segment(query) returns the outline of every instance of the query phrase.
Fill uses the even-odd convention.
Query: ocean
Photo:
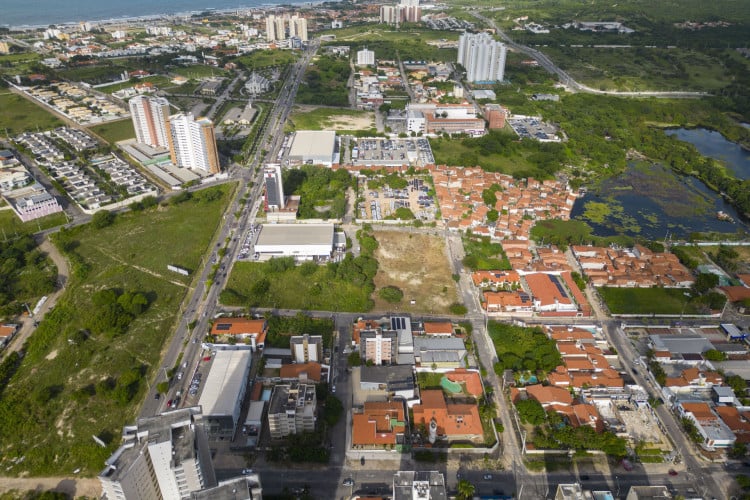
[[[263,5],[275,4],[310,3],[304,2],[277,0],[0,0],[0,26],[18,27],[23,26],[43,26],[84,21],[98,21],[122,18],[133,18],[203,11],[207,9],[215,9],[219,10],[257,8]]]

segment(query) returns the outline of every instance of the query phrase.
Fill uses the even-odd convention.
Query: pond
[[[687,238],[692,232],[711,232],[734,233],[739,229],[748,229],[732,206],[725,202],[723,198],[709,189],[700,181],[694,178],[676,174],[670,169],[661,165],[642,162],[630,162],[623,173],[618,176],[603,180],[591,188],[585,196],[576,200],[571,213],[571,218],[585,221],[592,226],[597,236],[613,236],[621,234],[631,236],[640,236],[654,240],[664,239],[668,233],[675,239]],[[721,220],[716,216],[720,210],[735,221]]]
[[[750,152],[744,149],[736,143],[727,140],[721,133],[703,128],[689,129],[679,128],[677,129],[668,129],[664,132],[668,135],[674,136],[680,140],[694,145],[702,155],[719,160],[724,162],[727,168],[738,178],[743,180],[750,179]]]

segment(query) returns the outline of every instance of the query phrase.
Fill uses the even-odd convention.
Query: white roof
[[[223,415],[234,416],[236,407],[239,403],[238,395],[243,389],[247,381],[247,375],[251,361],[252,352],[248,350],[228,350],[216,352],[199,401],[204,416],[212,416]]]
[[[309,245],[322,245],[333,246],[334,232],[334,224],[324,223],[326,224],[264,224],[259,235],[256,247],[262,247],[266,245],[284,245],[288,246]]]
[[[296,158],[318,160],[329,162],[332,161],[335,148],[335,139],[336,135],[335,131],[297,131],[289,152],[289,157]]]

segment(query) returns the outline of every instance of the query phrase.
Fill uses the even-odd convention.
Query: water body
[[[616,177],[603,180],[583,197],[576,200],[571,213],[572,218],[585,221],[592,226],[596,235],[607,236],[622,234],[633,236],[642,236],[649,239],[663,239],[668,233],[675,238],[687,238],[692,232],[713,232],[734,233],[739,229],[749,230],[733,207],[695,178],[676,174],[669,168],[661,165],[642,162],[631,162],[623,173]],[[717,219],[717,211],[723,211],[734,219],[735,223]]]
[[[750,178],[750,151],[745,150],[741,146],[726,139],[718,132],[702,128],[690,129],[679,128],[666,130],[667,135],[674,136],[680,140],[694,145],[702,155],[722,161],[726,164],[727,168],[732,171],[737,178],[745,180]]]
[[[130,0],[126,1],[112,0],[1,0],[0,5],[0,26],[46,26],[50,24],[58,24],[83,21],[95,21],[122,18],[131,18],[203,11],[207,9],[214,9],[218,10],[252,8],[270,5],[311,3],[307,2],[275,0]]]

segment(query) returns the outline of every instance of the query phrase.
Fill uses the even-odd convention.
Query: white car
[[[251,469],[242,469],[241,473],[243,474],[241,475],[249,475],[253,473],[253,470]]]

